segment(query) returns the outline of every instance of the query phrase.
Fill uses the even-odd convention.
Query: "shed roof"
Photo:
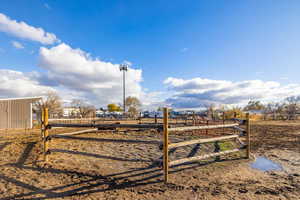
[[[19,98],[12,98],[0,99],[0,101],[11,101],[20,100],[24,100],[28,101],[28,100],[33,102],[36,101],[40,100],[43,98],[41,97],[23,97]]]

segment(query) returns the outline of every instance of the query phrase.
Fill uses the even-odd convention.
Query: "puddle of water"
[[[270,160],[265,157],[257,157],[255,161],[251,165],[252,168],[258,169],[262,171],[281,170],[283,170],[283,169],[281,165],[274,162]]]

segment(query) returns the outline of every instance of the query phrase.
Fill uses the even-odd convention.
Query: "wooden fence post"
[[[41,138],[43,141],[44,135],[44,109],[42,109],[41,112],[41,117],[40,115],[41,119],[40,125],[41,127]]]
[[[48,153],[49,143],[48,145],[49,140],[48,135],[49,137],[49,133],[47,128],[48,124],[48,108],[44,108],[43,113],[44,117],[43,118],[44,122],[43,120],[43,149],[44,157],[44,161],[48,162]]]
[[[193,126],[197,125],[196,124],[196,121],[195,112],[193,112]]]
[[[250,130],[250,117],[248,112],[246,115],[246,128],[247,136],[246,134],[247,139],[246,137],[247,147],[247,157],[249,160],[250,156],[250,133],[251,135]]]
[[[223,126],[225,124],[225,113],[224,111],[222,116]],[[225,128],[223,127],[223,134],[225,134]]]
[[[206,125],[208,126],[209,125],[209,121],[208,119]],[[206,135],[208,135],[208,129],[206,129]]]
[[[193,112],[193,117],[192,115],[193,121],[193,126],[196,126],[196,123],[195,112]],[[198,131],[195,130],[193,130],[192,133],[194,134]]]
[[[168,153],[168,108],[164,108],[164,116],[163,137],[163,162],[164,178],[164,182],[167,183],[168,181],[168,170],[169,166]]]
[[[214,145],[215,149],[214,152],[216,153],[220,152],[221,148],[220,150],[220,146],[219,141],[215,141]],[[221,159],[221,157],[220,156],[216,156],[215,159],[215,161],[220,161]]]

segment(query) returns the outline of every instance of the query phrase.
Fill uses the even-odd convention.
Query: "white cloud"
[[[11,43],[15,48],[19,49],[23,49],[24,47],[21,43],[16,41],[12,41]]]
[[[173,96],[165,101],[174,107],[179,108],[199,108],[205,105],[213,103],[215,104],[240,105],[246,104],[250,99],[260,100],[264,102],[274,101],[278,101],[282,100],[287,97],[292,96],[300,95],[300,84],[295,84],[281,85],[280,83],[272,81],[250,80],[245,81],[235,82],[223,80],[217,80],[198,78],[191,79],[187,80],[176,78],[170,77],[164,81],[164,84],[168,86],[169,90],[173,92]]]
[[[92,58],[89,54],[79,49],[74,49],[63,43],[51,48],[40,47],[40,53],[39,66],[47,71],[47,75],[38,75],[41,77],[37,77],[41,83],[41,84],[56,87],[64,88],[69,91],[74,91],[82,97],[84,97],[96,105],[105,105],[111,102],[122,102],[122,74],[119,69],[119,65],[101,61],[101,60]],[[143,94],[142,88],[140,84],[142,80],[142,70],[138,69],[134,69],[129,67],[126,73],[126,94],[140,98]],[[72,98],[78,98],[80,97],[74,96]]]
[[[17,37],[39,42],[43,44],[54,44],[55,42],[59,42],[59,41],[55,35],[56,34],[46,32],[41,28],[37,28],[29,25],[22,21],[20,22],[11,19],[5,15],[1,13],[0,14],[0,31],[10,34]]]
[[[32,79],[31,74],[26,74],[21,72],[10,70],[1,69],[0,72],[0,97],[3,98],[12,97],[16,97],[37,96],[44,95],[49,91],[53,91],[54,89],[50,87],[40,85],[38,81]]]
[[[143,110],[157,110],[158,107],[162,107],[166,106],[165,98],[166,99],[169,97],[167,92],[157,91],[152,92],[146,91],[144,91],[141,96],[140,99],[143,105]]]
[[[46,89],[57,90],[64,100],[68,100],[78,98],[84,99],[98,106],[104,106],[109,103],[117,103],[122,102],[122,77],[123,73],[119,71],[119,65],[103,61],[97,58],[93,58],[87,53],[79,49],[74,49],[66,44],[62,43],[51,48],[41,47],[39,53],[39,66],[46,71],[41,73],[33,72],[29,74],[25,74],[21,72],[6,70],[2,71],[3,75],[0,89],[1,95],[9,97],[29,95],[33,93],[40,93]],[[0,13],[0,30],[18,37],[38,41],[44,44],[52,44],[59,41],[54,34],[45,32],[42,28],[36,28],[28,25],[24,22],[18,22]],[[143,99],[149,99],[154,98],[153,94],[148,94],[144,92],[140,84],[142,81],[142,70],[129,67],[133,64],[127,60],[123,62],[129,65],[126,75],[126,96],[134,96]],[[8,88],[13,87],[13,79],[18,83],[22,83],[22,87],[16,88],[9,92]],[[11,43],[17,48],[23,48],[22,44],[15,41]],[[145,104],[149,105],[147,100]],[[45,4],[46,8],[49,6]]]

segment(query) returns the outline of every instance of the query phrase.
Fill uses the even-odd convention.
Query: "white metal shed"
[[[0,129],[21,128],[32,128],[33,125],[32,120],[33,122],[32,115],[32,103],[41,100],[41,97],[26,97],[24,98],[18,98],[0,99]]]

